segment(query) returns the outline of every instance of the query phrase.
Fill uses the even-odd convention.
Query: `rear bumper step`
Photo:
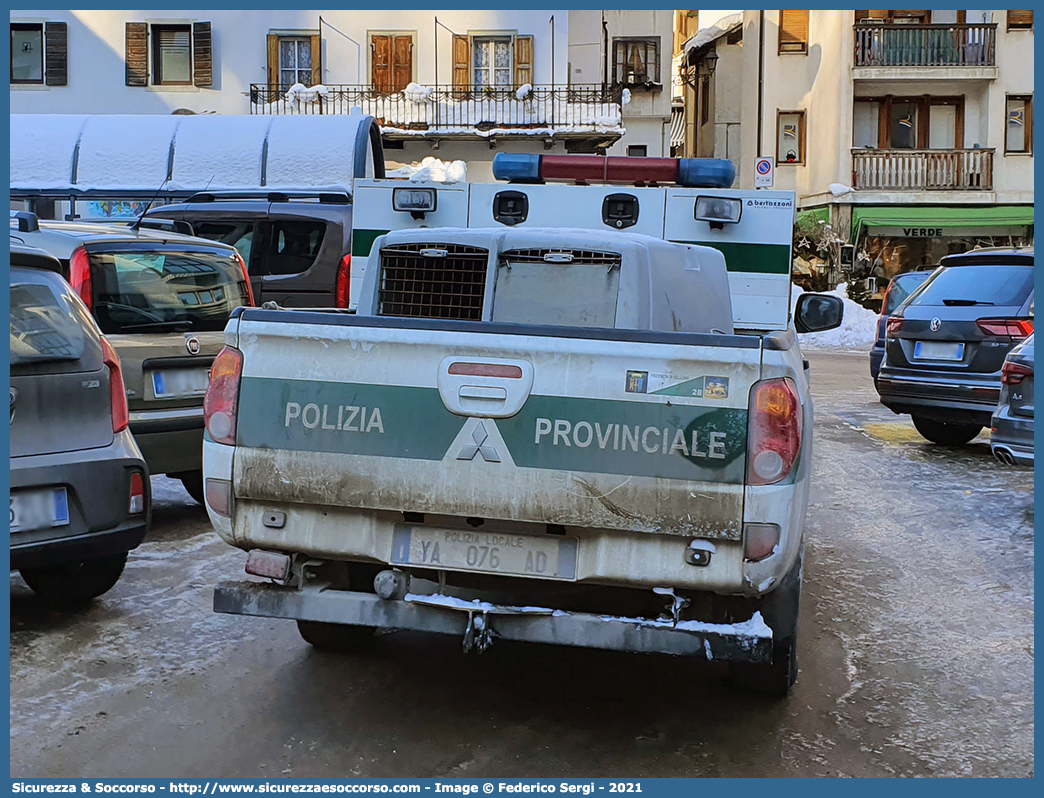
[[[247,582],[226,582],[215,588],[214,609],[220,613],[314,621],[454,635],[466,640],[476,626],[492,630],[493,637],[507,640],[644,653],[656,653],[696,657],[718,661],[769,663],[772,658],[772,632],[757,613],[751,620],[739,624],[717,625],[683,620],[677,627],[665,622],[558,611],[532,607],[508,607],[429,596],[410,596],[407,600],[383,599],[372,593],[315,589],[299,590],[278,585]]]

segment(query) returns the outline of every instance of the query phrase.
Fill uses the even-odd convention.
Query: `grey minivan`
[[[1009,351],[1033,332],[1033,249],[983,249],[946,257],[924,285],[886,320],[885,356],[878,378],[880,401],[895,413],[910,414],[915,427],[924,438],[942,445],[962,445],[972,440],[990,421],[1000,395],[1002,366]]]
[[[43,251],[14,245],[10,257],[10,568],[19,570],[28,586],[49,603],[72,604],[89,600],[113,588],[122,573],[128,552],[142,543],[150,521],[150,493],[147,466],[129,430],[129,416],[119,357],[61,274],[60,262]]]
[[[223,330],[233,309],[253,302],[243,261],[234,248],[220,243],[161,230],[138,228],[125,224],[42,221],[25,213],[18,218],[12,217],[11,239],[38,247],[58,258],[65,276],[121,358],[129,408],[131,430],[148,463],[150,472],[180,479],[191,496],[203,504],[202,461],[203,419],[202,407],[212,362],[224,343]]]

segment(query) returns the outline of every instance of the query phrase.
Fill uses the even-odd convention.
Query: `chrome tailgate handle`
[[[437,382],[441,398],[449,411],[457,415],[496,418],[510,417],[518,413],[528,398],[532,389],[534,373],[533,366],[529,361],[451,356],[442,360],[439,367]]]

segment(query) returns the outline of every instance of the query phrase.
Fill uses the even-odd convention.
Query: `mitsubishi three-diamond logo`
[[[474,443],[464,445],[457,456],[457,460],[473,460],[479,453],[486,462],[500,463],[501,459],[494,447],[486,444],[488,434],[484,426],[483,422],[479,421],[471,432]]]

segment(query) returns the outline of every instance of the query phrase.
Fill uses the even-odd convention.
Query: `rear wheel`
[[[363,650],[374,642],[375,627],[357,626],[311,621],[297,620],[298,632],[304,640],[317,649],[339,653],[352,653]]]
[[[203,473],[201,469],[197,471],[184,472],[177,475],[185,489],[194,500],[201,505],[205,505],[205,497]]]
[[[976,437],[982,431],[982,426],[974,424],[947,423],[934,421],[920,416],[912,416],[913,424],[921,436],[934,443],[944,446],[958,446],[965,445]]]
[[[85,603],[105,593],[115,585],[122,574],[127,558],[127,552],[114,556],[65,565],[22,569],[20,573],[27,585],[47,603],[59,606],[71,606]]]

